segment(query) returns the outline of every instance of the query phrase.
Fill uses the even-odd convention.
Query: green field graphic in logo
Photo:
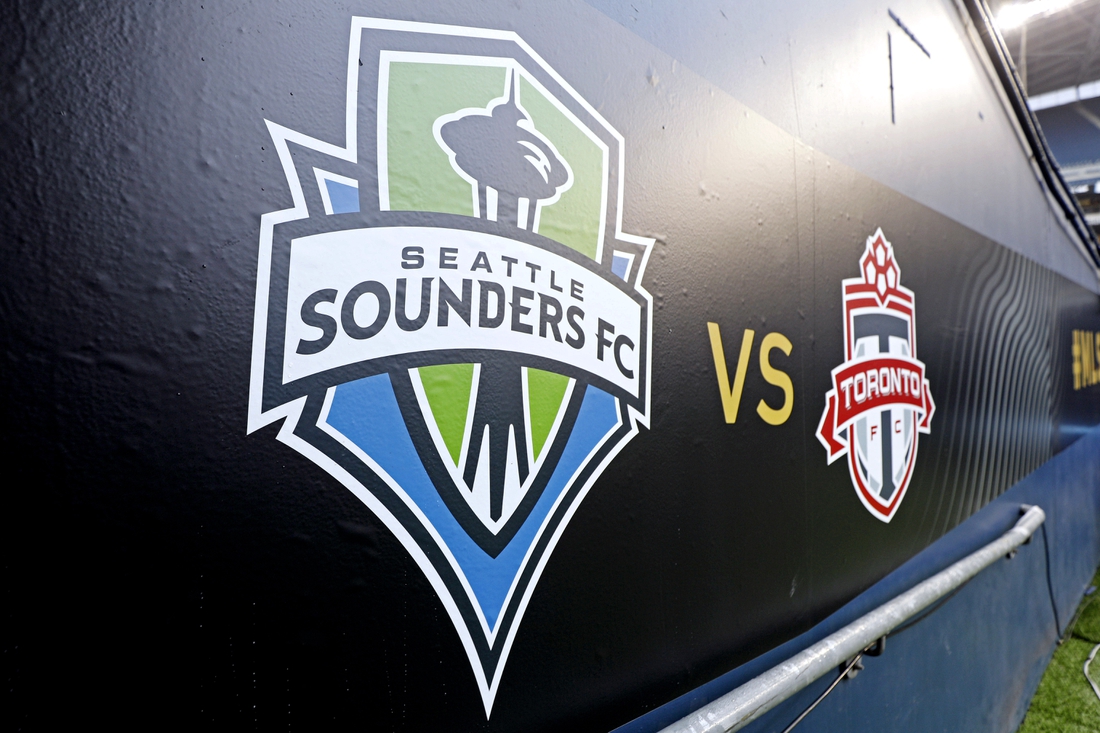
[[[418,370],[427,401],[430,406],[431,415],[445,445],[447,453],[456,467],[460,465],[461,457],[464,453],[466,431],[471,403],[471,394],[475,364],[451,364],[423,367]]]

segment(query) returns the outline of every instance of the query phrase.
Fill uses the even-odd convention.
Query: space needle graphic
[[[537,228],[537,207],[552,204],[573,184],[573,174],[569,166],[546,137],[536,130],[530,116],[519,104],[518,74],[510,67],[506,73],[505,95],[492,101],[485,109],[466,109],[439,118],[435,124],[436,139],[448,155],[455,171],[477,188],[478,217],[494,221],[513,223],[519,228],[529,230]]]
[[[519,71],[507,68],[503,93],[483,108],[467,108],[439,117],[432,126],[435,140],[449,157],[453,170],[472,185],[473,213],[481,219],[537,233],[540,208],[554,204],[573,183],[573,171],[551,142],[537,130],[529,113],[520,104]],[[495,558],[531,507],[519,511],[521,500],[534,488],[535,496],[548,479],[555,461],[541,461],[542,468],[531,463],[525,405],[524,364],[513,355],[485,359],[479,364],[475,400],[470,418],[470,448],[457,477],[431,455],[431,441],[424,441],[420,449],[425,467],[438,489],[451,485],[475,504],[474,497],[486,493],[487,516],[479,517],[480,528],[460,518],[469,533]],[[407,424],[419,424],[426,418],[412,393],[400,388],[398,396]],[[558,434],[567,438],[575,416],[575,410],[563,417]],[[586,390],[579,384],[569,399],[579,401]],[[397,375],[394,382],[404,384],[405,375]]]

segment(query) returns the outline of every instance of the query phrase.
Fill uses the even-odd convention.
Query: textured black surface
[[[8,475],[0,529],[4,544],[4,643],[8,728],[40,728],[59,721],[104,720],[119,728],[180,727],[419,730],[444,722],[459,730],[599,730],[616,726],[805,630],[1028,474],[1100,417],[1096,392],[1071,390],[1068,330],[1100,327],[1098,298],[994,243],[807,148],[686,72],[655,94],[646,74],[652,50],[585,6],[566,17],[545,7],[468,4],[317,6],[243,2],[177,5],[68,4],[4,6],[0,137],[0,330],[5,362],[0,385]],[[524,617],[488,724],[464,652],[438,598],[403,548],[360,502],[329,475],[275,440],[276,425],[245,436],[259,216],[290,204],[285,179],[271,149],[265,117],[325,140],[342,140],[347,31],[353,13],[515,29],[626,137],[625,230],[658,238],[644,283],[654,297],[652,425],[624,449],[584,501],[549,562]],[[856,275],[865,240],[878,226],[894,244],[905,285],[915,291],[918,344],[938,406],[931,435],[921,437],[914,482],[893,522],[883,525],[859,505],[842,462],[829,467],[814,434],[832,369],[843,360],[840,280]],[[786,334],[795,350],[772,361],[795,380],[795,413],[778,428],[761,422],[753,407],[782,399],[751,361],[738,423],[723,422],[706,322],[720,323],[729,356],[745,328]]]

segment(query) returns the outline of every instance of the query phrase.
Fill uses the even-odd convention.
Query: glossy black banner
[[[1100,422],[1100,298],[1090,290],[809,146],[588,6],[361,3],[352,7],[238,2],[184,5],[19,5],[3,10],[2,249],[0,311],[8,507],[3,513],[7,713],[12,729],[90,718],[132,727],[537,731],[612,729],[805,631],[977,511]],[[535,424],[527,390],[540,373],[572,379],[546,435],[530,437],[530,491],[557,491],[547,461],[572,461],[569,440],[599,407],[610,417],[562,486],[507,582],[477,580],[480,555],[503,557],[541,504],[509,502],[511,464],[492,463],[491,504],[462,506],[460,491],[483,480],[450,465],[422,367],[477,362],[485,391],[504,405],[469,415],[480,426]],[[381,186],[429,187],[378,155],[380,99],[393,117],[431,104],[446,67],[490,69],[494,93],[431,119],[488,119],[500,108],[553,196],[490,193],[443,137],[407,145],[451,160],[460,201],[472,184],[477,209],[459,216],[435,204],[388,208]],[[297,243],[313,235],[387,227],[446,230],[458,254],[394,250],[392,282],[369,274],[349,301],[347,286],[319,281],[295,301]],[[515,250],[516,275],[499,344],[410,346],[415,328],[379,317],[383,301],[431,309],[430,328],[488,328],[489,275],[472,270],[482,252],[499,268]],[[398,472],[409,464],[363,446],[385,444],[382,399],[363,394],[391,378],[393,406],[431,483],[459,487],[439,501],[477,541],[460,550]],[[604,203],[590,253],[572,239],[582,215],[553,225],[553,204],[581,191]],[[293,381],[291,359],[325,333],[354,357]],[[434,66],[401,90],[380,85],[385,63]],[[372,318],[393,349],[375,361],[361,355]],[[591,144],[602,178],[582,166],[584,140]],[[332,258],[323,274],[335,283],[351,266]],[[585,335],[574,362],[558,338]],[[927,155],[938,166],[952,162],[932,138]],[[498,628],[484,600],[500,591]],[[549,276],[575,270],[571,292]],[[297,315],[316,330],[290,338]],[[586,133],[568,148],[565,121]]]

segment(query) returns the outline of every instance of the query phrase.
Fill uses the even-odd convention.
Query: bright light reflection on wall
[[[998,27],[1002,32],[1016,28],[1037,17],[1048,15],[1066,9],[1080,0],[1033,0],[1028,2],[1006,5],[997,13],[995,20]]]
[[[1010,31],[1033,19],[1063,10],[1081,0],[1032,0],[1032,2],[1022,2],[1003,7],[997,14],[997,26],[1002,31]]]

